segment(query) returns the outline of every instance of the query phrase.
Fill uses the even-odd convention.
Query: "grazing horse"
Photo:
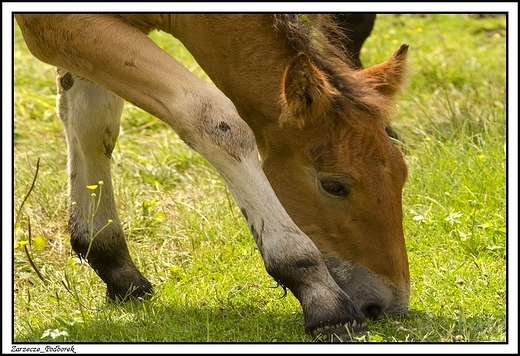
[[[28,48],[37,59],[57,67],[58,115],[64,125],[68,147],[69,207],[69,228],[73,250],[88,262],[107,286],[107,294],[110,300],[144,296],[152,292],[152,286],[136,267],[130,256],[116,209],[111,179],[111,155],[118,137],[123,101],[127,100],[168,124],[184,142],[208,160],[222,176],[249,226],[269,275],[294,294],[302,306],[306,331],[312,335],[326,334],[333,340],[348,340],[351,333],[366,330],[366,319],[408,311],[410,289],[408,261],[402,225],[402,190],[408,173],[402,154],[384,131],[394,97],[399,91],[405,76],[407,45],[403,45],[385,62],[364,70],[354,70],[347,59],[321,34],[330,32],[334,24],[326,15],[312,16],[253,14],[242,15],[168,14],[16,14],[16,18]],[[146,34],[155,29],[171,34],[184,44],[216,86],[199,79],[152,41]],[[84,188],[99,181],[106,183],[98,210],[93,222],[94,231],[99,231],[110,218],[114,222],[105,227],[92,242],[89,237],[89,226],[82,212],[88,211],[90,192]]]

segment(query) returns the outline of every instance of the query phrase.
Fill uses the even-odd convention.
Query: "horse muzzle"
[[[367,269],[345,261],[333,257],[324,259],[327,267],[333,278],[340,287],[350,298],[358,308],[362,311],[366,318],[377,319],[385,315],[396,315],[405,313],[409,311],[409,303],[410,289],[409,284],[401,285],[395,285],[374,274]]]

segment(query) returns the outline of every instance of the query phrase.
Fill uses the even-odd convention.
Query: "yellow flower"
[[[23,241],[20,241],[14,244],[14,249],[16,249],[20,247],[21,246],[29,244],[27,243],[29,242],[25,240],[21,240]]]
[[[86,187],[90,190],[94,190],[97,189],[98,185],[89,185]]]
[[[423,29],[419,27],[416,29],[417,34],[418,33],[422,33],[423,31]]]

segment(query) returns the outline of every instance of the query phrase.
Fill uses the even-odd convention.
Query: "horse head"
[[[375,318],[383,314],[397,314],[408,310],[410,290],[410,276],[402,222],[402,192],[407,176],[407,168],[399,148],[393,144],[385,129],[394,98],[399,92],[405,78],[407,45],[402,45],[387,62],[362,70],[356,71],[345,69],[340,62],[320,68],[307,54],[298,53],[284,71],[282,83],[280,126],[272,128],[266,135],[271,143],[265,151],[262,160],[264,170],[282,204],[296,224],[311,238],[320,251],[333,278],[367,317]]]

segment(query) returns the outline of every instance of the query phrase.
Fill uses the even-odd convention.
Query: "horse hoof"
[[[142,277],[137,285],[133,284],[128,288],[120,289],[122,288],[113,288],[107,287],[107,296],[109,301],[114,302],[124,302],[132,300],[141,299],[146,299],[150,298],[153,293],[153,289],[149,281]]]
[[[358,341],[366,341],[367,327],[365,323],[353,326],[346,324],[345,325],[333,328],[328,328],[324,330],[316,337],[316,341],[321,342],[339,343],[343,342]]]

